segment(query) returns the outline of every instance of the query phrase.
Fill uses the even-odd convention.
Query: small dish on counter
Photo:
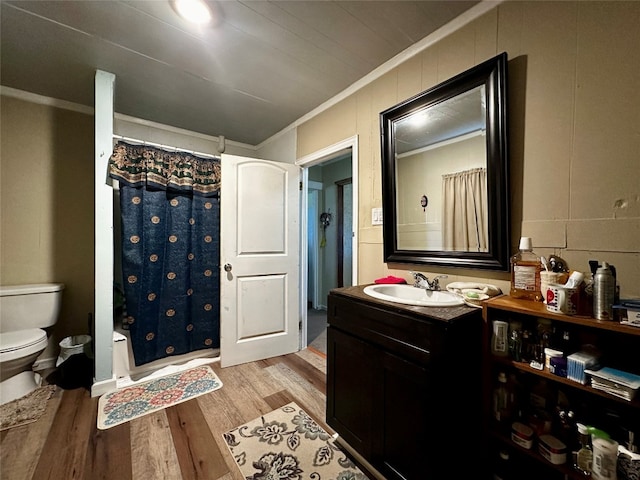
[[[490,296],[486,294],[471,292],[464,292],[463,297],[464,303],[470,306],[478,308],[482,308],[482,302],[490,298]]]

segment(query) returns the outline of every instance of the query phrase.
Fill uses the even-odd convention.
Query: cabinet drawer
[[[446,329],[429,321],[402,314],[390,312],[372,305],[334,296],[329,296],[328,307],[328,322],[330,326],[350,333],[388,350],[423,364],[428,363],[444,342],[444,336]]]

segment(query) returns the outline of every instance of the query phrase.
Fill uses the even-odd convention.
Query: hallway
[[[310,308],[307,312],[307,345],[312,348],[325,355],[327,352],[326,334],[327,330],[327,314],[326,310],[320,309],[319,310]]]

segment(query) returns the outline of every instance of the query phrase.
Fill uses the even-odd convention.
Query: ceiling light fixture
[[[174,9],[181,17],[190,22],[202,25],[210,22],[212,18],[211,10],[203,0],[172,0],[171,3]]]

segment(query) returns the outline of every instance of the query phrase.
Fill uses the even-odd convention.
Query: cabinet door
[[[388,479],[421,480],[432,478],[430,474],[436,471],[440,461],[433,447],[434,440],[440,435],[433,427],[433,418],[439,414],[434,404],[434,387],[430,379],[430,373],[427,367],[421,366],[391,354],[380,352],[381,366],[375,376],[376,384],[375,398],[379,399],[376,408],[373,462]]]
[[[379,356],[378,350],[362,341],[329,326],[327,334],[327,423],[352,447],[366,458],[370,455],[373,434],[372,429],[374,414],[373,408],[375,367],[374,363]]]

